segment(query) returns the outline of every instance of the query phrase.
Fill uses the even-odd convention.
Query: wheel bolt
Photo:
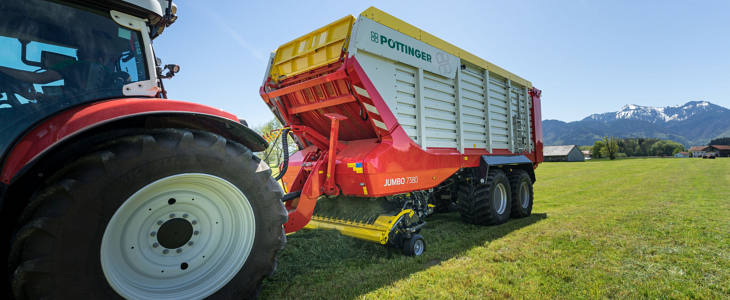
[[[182,251],[183,250],[179,248],[175,251],[178,253],[181,253]]]
[[[168,251],[170,250],[166,249],[162,251],[163,254],[167,254],[170,252]]]
[[[183,218],[188,218],[189,215],[187,214],[183,214]]]
[[[188,246],[191,246],[195,243],[193,241],[189,241],[188,244]]]
[[[163,223],[163,221],[159,220],[157,221],[157,225],[162,225]]]
[[[154,243],[152,246],[154,247],[152,248],[156,248],[160,246],[159,245],[158,243]]]
[[[174,212],[173,214],[170,214],[169,216],[170,218],[174,218],[175,216]]]
[[[193,224],[191,225],[196,225],[197,223],[196,219],[195,221],[194,219],[191,223]]]
[[[153,230],[150,234],[150,236],[153,236],[153,238],[156,234],[155,230],[154,232]]]
[[[195,232],[192,234],[197,235],[199,234],[199,231],[193,231]]]

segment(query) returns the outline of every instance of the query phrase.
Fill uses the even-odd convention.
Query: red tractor
[[[180,68],[170,64],[163,67],[153,52],[152,41],[175,20],[175,6],[168,0],[78,1],[9,0],[0,3],[0,201],[8,264],[5,292],[17,298],[66,298],[71,299],[130,298],[134,299],[237,298],[255,296],[262,278],[274,271],[276,255],[287,241],[281,226],[288,218],[281,201],[282,189],[271,176],[270,168],[253,153],[267,148],[267,142],[230,113],[194,103],[167,100],[161,78],[171,77]]]

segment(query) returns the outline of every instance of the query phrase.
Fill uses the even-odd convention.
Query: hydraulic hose
[[[288,135],[290,130],[289,128],[282,130],[282,136],[281,134],[282,140],[283,159],[283,164],[282,168],[279,173],[274,179],[277,181],[281,179],[285,174],[288,168],[289,153],[288,148]]]

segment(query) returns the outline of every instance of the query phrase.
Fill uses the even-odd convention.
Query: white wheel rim
[[[100,251],[102,269],[110,286],[123,297],[130,299],[199,299],[211,295],[227,284],[242,268],[253,246],[255,234],[255,220],[253,210],[248,200],[241,190],[223,178],[201,173],[186,173],[163,178],[147,185],[128,198],[117,210],[109,222],[104,233]],[[183,245],[175,249],[165,248],[183,241]],[[183,238],[189,235],[189,239],[186,243]]]
[[[496,209],[497,214],[502,214],[505,212],[507,200],[507,195],[505,186],[501,183],[498,183],[495,187],[493,203]]]
[[[530,196],[529,193],[529,188],[527,183],[523,182],[521,186],[521,192],[520,190],[521,200],[521,205],[523,208],[527,208],[529,205]]]

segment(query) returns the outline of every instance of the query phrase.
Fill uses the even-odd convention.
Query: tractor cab
[[[0,158],[4,155],[13,141],[37,123],[61,111],[81,104],[108,99],[130,97],[158,97],[161,91],[151,40],[174,20],[175,7],[165,0],[138,0],[121,2],[99,1],[85,3],[77,1],[11,0],[0,3],[0,82]]]

